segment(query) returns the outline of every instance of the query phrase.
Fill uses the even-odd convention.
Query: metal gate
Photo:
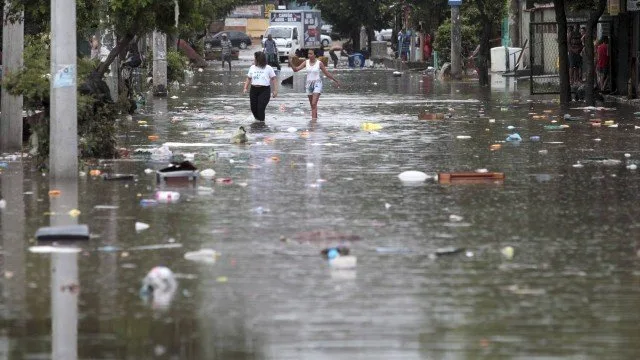
[[[545,22],[530,23],[530,45],[529,49],[530,63],[530,91],[532,95],[541,94],[559,94],[560,85],[559,82],[559,55],[558,32],[557,23]],[[594,39],[599,39],[601,35],[609,35],[611,27],[611,22],[600,22],[598,25],[598,35],[594,35]],[[586,22],[567,22],[567,29],[586,27]],[[609,43],[609,53],[611,53],[611,40]],[[585,70],[581,70],[583,78]],[[608,65],[611,66],[611,60]]]

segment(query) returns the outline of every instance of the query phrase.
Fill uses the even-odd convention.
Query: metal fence
[[[557,23],[545,22],[535,22],[530,24],[530,45],[529,49],[530,65],[530,90],[532,95],[539,94],[559,94],[560,90],[559,75],[559,55],[558,32]],[[598,25],[598,33],[608,35],[612,24],[609,22],[600,22]],[[567,28],[579,29],[584,26],[586,27],[586,23],[576,22],[567,22]],[[581,77],[585,78],[584,66],[581,67]],[[580,57],[584,65],[584,54]],[[594,39],[599,38],[594,33]],[[609,45],[609,52],[611,52],[611,45]]]

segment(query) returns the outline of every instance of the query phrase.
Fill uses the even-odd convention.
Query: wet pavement
[[[137,175],[136,181],[106,181],[88,174],[71,183],[56,183],[31,168],[31,163],[4,160],[0,181],[6,208],[0,211],[3,261],[0,359],[48,359],[105,359],[640,359],[640,325],[639,188],[640,130],[632,108],[590,111],[561,109],[550,97],[529,97],[527,87],[495,78],[491,88],[480,89],[475,82],[440,83],[431,76],[408,72],[397,78],[390,70],[336,70],[341,89],[326,81],[317,122],[310,122],[309,104],[303,93],[304,74],[295,74],[293,87],[283,87],[267,109],[266,128],[252,128],[247,96],[241,94],[247,61],[230,73],[214,66],[197,73],[167,99],[153,99],[131,120],[124,119],[118,145],[130,152],[126,159],[100,161],[86,170]],[[89,224],[92,239],[79,244],[80,253],[33,253],[34,233],[40,226],[71,223]],[[163,144],[203,169],[215,169],[217,179],[179,185],[157,184],[155,174],[144,171],[164,168],[169,160],[156,150]],[[396,176],[403,171],[454,172],[480,169],[505,173],[504,182],[442,185],[430,180],[421,185],[405,186]],[[167,266],[175,273],[177,289],[152,299],[140,296],[141,281],[154,266]],[[320,254],[322,248],[344,243],[357,258],[357,269],[332,269]],[[180,201],[155,204],[148,202],[158,189],[179,191]],[[186,260],[185,252],[211,248],[220,254],[202,262]],[[249,144],[236,146],[228,141],[242,124],[248,128]],[[443,120],[417,120],[423,110],[448,115]],[[432,255],[446,246],[465,250],[445,257]],[[519,142],[504,142],[515,131],[524,139]],[[149,224],[148,230],[135,231],[136,222]],[[602,119],[602,127],[591,126],[591,119]],[[569,128],[548,128],[565,123]],[[604,126],[611,120],[619,127]]]

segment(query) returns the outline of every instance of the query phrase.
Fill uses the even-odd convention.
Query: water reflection
[[[55,252],[51,254],[51,313],[52,323],[51,327],[52,335],[52,360],[73,360],[78,358],[78,299],[81,289],[79,280],[78,263],[78,253],[71,250],[74,246],[68,243],[69,252]],[[69,214],[73,210],[78,209],[78,180],[76,179],[62,180],[51,179],[50,189],[60,190],[61,196],[50,198],[51,226],[65,226],[78,224],[78,218]]]
[[[2,317],[11,321],[12,326],[0,335],[0,357],[11,359],[12,348],[20,344],[13,340],[25,335],[27,314],[27,273],[24,243],[25,235],[25,226],[24,185],[24,171],[22,162],[11,162],[0,176],[0,198],[4,198],[7,204],[5,209],[0,210],[0,227],[3,251],[0,255],[0,265],[3,289],[2,294]]]

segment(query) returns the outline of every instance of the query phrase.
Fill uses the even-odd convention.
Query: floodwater
[[[326,80],[317,123],[311,123],[302,74],[296,74],[293,87],[284,87],[267,108],[267,128],[252,128],[247,96],[241,94],[246,66],[230,73],[218,70],[217,63],[171,94],[178,98],[154,99],[124,127],[118,145],[129,150],[130,158],[102,161],[85,169],[137,175],[137,181],[107,181],[89,175],[75,182],[55,183],[25,162],[10,161],[0,175],[1,191],[8,205],[1,211],[2,271],[0,359],[435,359],[640,359],[640,205],[640,171],[626,168],[640,159],[640,131],[625,125],[636,123],[632,109],[563,111],[551,98],[529,96],[527,86],[495,78],[491,88],[480,89],[475,82],[443,83],[414,72],[395,78],[389,70],[338,70],[339,90]],[[200,169],[213,168],[218,179],[229,178],[233,183],[200,179],[196,186],[168,187],[143,170],[163,168],[169,162],[134,151],[158,147],[166,142],[174,153],[192,157]],[[77,254],[32,253],[35,231],[42,225],[88,223],[92,235]],[[403,171],[452,172],[478,169],[505,173],[505,182],[442,185],[430,180],[419,186],[404,186],[396,176]],[[178,286],[172,297],[150,301],[140,297],[141,280],[152,267],[167,266],[176,274]],[[335,270],[319,255],[323,248],[345,242],[358,260],[356,270]],[[141,206],[158,188],[178,190],[182,197],[175,203]],[[221,253],[214,264],[186,260],[183,253],[209,247]],[[228,141],[240,125],[248,126],[249,145],[233,145]],[[419,111],[452,114],[445,120],[418,120]],[[461,253],[436,258],[431,254],[443,247],[465,248]],[[619,128],[591,127],[589,119],[615,120]],[[503,142],[514,130],[524,138],[520,143]],[[569,129],[545,130],[554,118]],[[512,260],[500,253],[506,245],[515,249]],[[380,124],[380,130],[363,131],[362,123]],[[565,112],[583,119],[567,122],[561,119]],[[602,164],[601,158],[620,160],[619,164]],[[151,226],[136,233],[136,221]],[[48,197],[51,189],[61,190],[60,197]],[[81,211],[77,218],[68,214],[73,208]]]

